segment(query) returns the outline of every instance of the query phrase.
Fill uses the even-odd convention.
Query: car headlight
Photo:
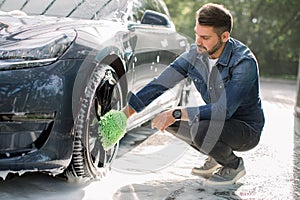
[[[57,30],[55,31],[36,35],[21,33],[20,35],[8,36],[1,39],[0,44],[0,70],[3,69],[20,68],[38,66],[49,64],[53,62],[63,54],[73,42],[76,36],[76,32],[74,30],[70,31],[62,30]]]

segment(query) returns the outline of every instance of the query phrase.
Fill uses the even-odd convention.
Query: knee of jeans
[[[165,129],[166,131],[174,135],[176,135],[179,129],[180,124],[177,122],[174,123]]]
[[[171,127],[167,127],[165,130],[170,133],[174,135],[176,135],[178,131],[178,128]]]
[[[206,137],[208,130],[209,125],[209,121],[204,120],[206,121],[201,121],[197,123],[193,123],[190,131],[191,141],[199,147],[201,147]]]

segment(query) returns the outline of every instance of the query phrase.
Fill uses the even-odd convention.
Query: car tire
[[[118,81],[118,77],[113,68],[108,65],[103,64],[99,64],[95,69],[91,75],[82,98],[78,116],[77,117],[74,124],[74,146],[72,159],[70,164],[66,171],[68,180],[78,182],[84,182],[96,179],[99,179],[106,175],[110,168],[112,162],[115,158],[118,150],[118,144],[106,152],[102,146],[98,132],[98,124],[101,116],[112,109],[119,110],[123,107],[123,98],[121,85]]]

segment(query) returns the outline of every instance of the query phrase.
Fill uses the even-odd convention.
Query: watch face
[[[176,119],[181,119],[181,110],[174,110],[173,113],[173,117]]]

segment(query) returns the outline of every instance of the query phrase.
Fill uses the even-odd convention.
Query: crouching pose
[[[155,99],[167,90],[173,87],[183,79],[190,77],[206,104],[193,107],[176,107],[158,114],[152,121],[152,126],[162,131],[166,130],[189,144],[202,153],[208,156],[203,166],[193,168],[192,173],[208,178],[206,184],[215,185],[232,184],[245,175],[244,159],[235,155],[234,151],[246,151],[255,147],[259,142],[264,123],[264,117],[259,94],[259,76],[257,60],[249,48],[230,36],[233,25],[233,19],[231,13],[221,5],[209,3],[202,6],[196,13],[195,36],[195,44],[192,44],[190,50],[181,55],[162,72],[160,76],[150,82],[136,94],[130,93],[128,105],[122,110],[128,118],[136,112],[140,112]]]

